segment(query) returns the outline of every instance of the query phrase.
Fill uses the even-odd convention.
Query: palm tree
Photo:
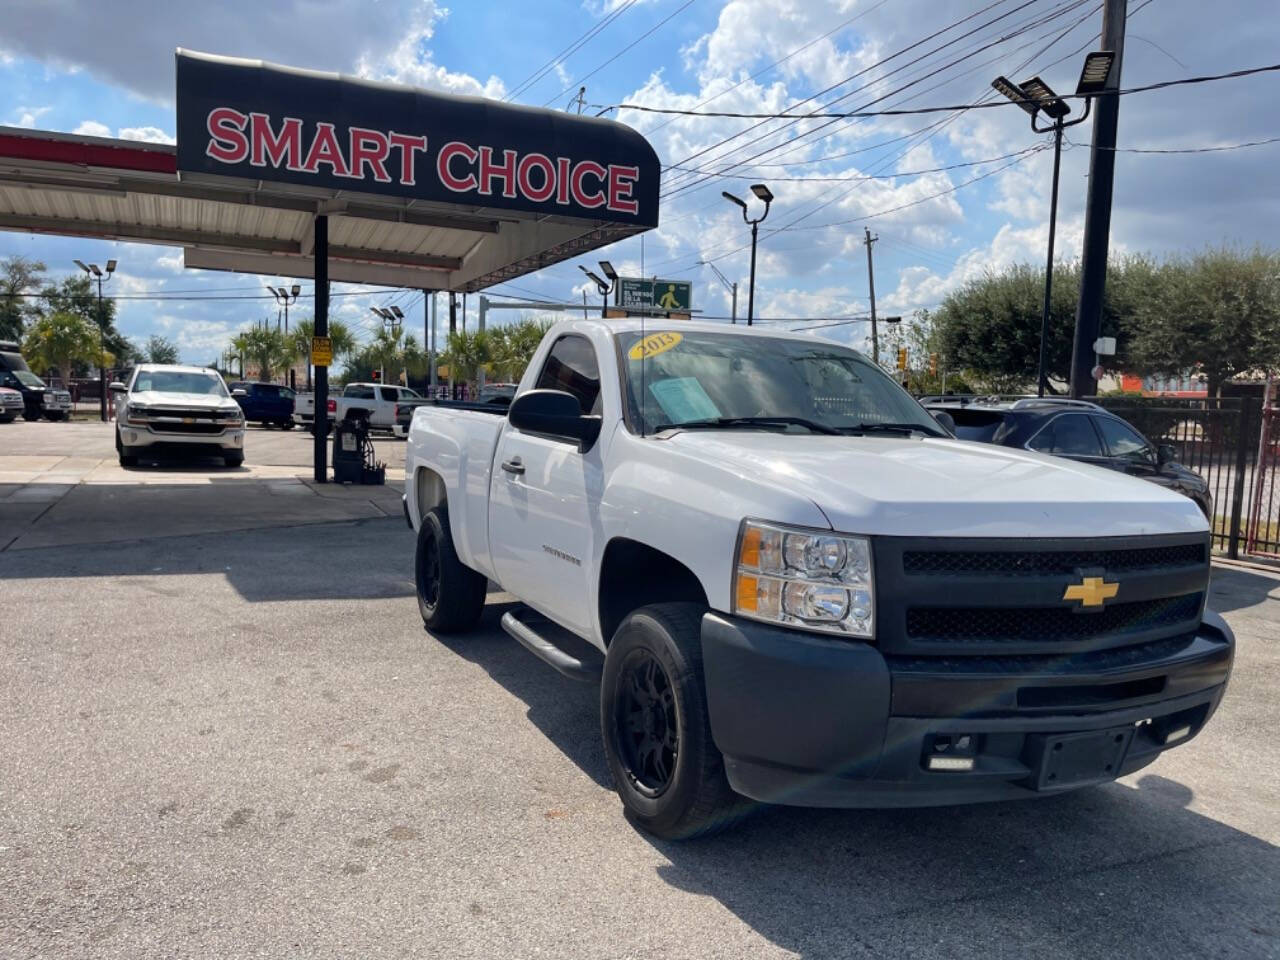
[[[499,375],[511,382],[516,382],[520,380],[551,325],[551,322],[529,319],[523,319],[515,323],[491,330],[493,361]]]
[[[305,319],[297,322],[291,336],[298,357],[305,357],[307,362],[307,377],[306,390],[312,391],[312,377],[311,346],[315,328],[313,320]],[[332,353],[335,361],[343,357],[349,357],[356,349],[355,339],[346,324],[336,320],[330,320],[328,326]]]
[[[478,379],[480,370],[493,359],[493,346],[488,331],[467,332],[459,330],[449,334],[445,351],[441,359],[449,366],[452,378],[475,383],[478,390]]]
[[[242,356],[258,366],[258,380],[263,383],[272,380],[274,373],[287,367],[296,356],[293,343],[280,332],[269,327],[256,327],[241,335],[244,336]]]
[[[248,354],[250,341],[247,332],[242,331],[230,339],[231,347],[236,359],[239,361],[239,378],[244,379],[244,369],[245,360]]]

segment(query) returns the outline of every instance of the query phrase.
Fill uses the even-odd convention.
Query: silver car
[[[116,407],[116,446],[122,466],[135,466],[141,454],[182,454],[199,457],[221,456],[228,467],[243,464],[245,426],[242,412],[219,374],[211,369],[192,366],[145,364],[135,368],[128,384],[116,382],[111,385]]]

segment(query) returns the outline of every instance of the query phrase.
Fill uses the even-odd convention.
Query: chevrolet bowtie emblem
[[[1106,582],[1103,577],[1084,577],[1081,583],[1068,585],[1062,597],[1063,601],[1072,600],[1079,600],[1084,607],[1101,607],[1105,601],[1115,597],[1118,592],[1119,584],[1115,582]]]

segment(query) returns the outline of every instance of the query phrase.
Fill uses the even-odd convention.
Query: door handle
[[[501,463],[501,469],[512,475],[522,475],[525,471],[521,458],[515,457]]]

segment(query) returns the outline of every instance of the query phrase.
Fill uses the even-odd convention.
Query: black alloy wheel
[[[615,708],[617,741],[624,770],[633,787],[644,796],[657,798],[667,790],[673,780],[680,753],[679,726],[674,693],[670,679],[659,660],[646,648],[632,650],[620,668],[622,675]]]

